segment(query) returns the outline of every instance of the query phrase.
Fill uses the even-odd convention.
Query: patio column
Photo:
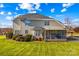
[[[51,30],[49,30],[49,35],[51,40]]]
[[[61,38],[60,39],[64,38],[63,37],[62,33],[64,32],[60,30],[60,36]]]
[[[44,30],[44,40],[46,40],[46,30]]]

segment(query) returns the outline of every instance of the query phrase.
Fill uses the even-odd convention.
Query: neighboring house
[[[0,28],[0,35],[3,35],[7,33],[8,32],[12,32],[12,28]]]
[[[28,34],[32,34],[33,36],[42,37],[46,40],[51,40],[49,39],[54,40],[60,40],[58,39],[62,40],[60,39],[65,40],[66,40],[65,37],[66,37],[66,33],[65,26],[60,22],[52,18],[38,14],[25,14],[27,15],[22,15],[18,17],[13,20],[13,30],[14,34],[24,34],[22,35]]]

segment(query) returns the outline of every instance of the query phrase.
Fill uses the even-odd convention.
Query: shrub
[[[39,38],[35,36],[34,35],[33,40],[38,41],[39,39]]]
[[[18,34],[16,35],[15,35],[11,38],[14,40],[16,40],[17,36],[18,37],[23,35]]]
[[[21,42],[25,41],[25,37],[23,36],[18,36],[16,39],[16,41],[23,41]]]
[[[42,41],[44,39],[41,37],[39,37],[39,41]]]
[[[6,38],[8,39],[12,39],[13,35],[13,32],[9,32],[7,33],[6,34]]]
[[[17,34],[19,35],[14,35],[13,38],[13,40],[20,41],[32,41],[33,40],[33,36],[30,34],[24,35],[26,36],[21,35]]]
[[[33,37],[31,34],[27,34],[25,37],[25,41],[32,41],[33,40],[32,36]]]
[[[44,38],[40,37],[35,36],[33,40],[38,41],[42,41],[43,39]]]

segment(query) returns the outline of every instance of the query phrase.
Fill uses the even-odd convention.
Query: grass
[[[75,56],[79,55],[79,42],[48,42],[40,41],[26,42],[17,42],[13,40],[9,40],[4,37],[6,36],[0,36],[0,56]]]

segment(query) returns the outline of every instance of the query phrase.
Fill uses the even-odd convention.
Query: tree
[[[75,27],[74,30],[75,32],[79,33],[79,27]]]
[[[69,33],[70,33],[72,37],[73,35],[73,31],[72,22],[70,18],[68,17],[67,16],[64,20],[65,22],[65,26],[68,34]]]

